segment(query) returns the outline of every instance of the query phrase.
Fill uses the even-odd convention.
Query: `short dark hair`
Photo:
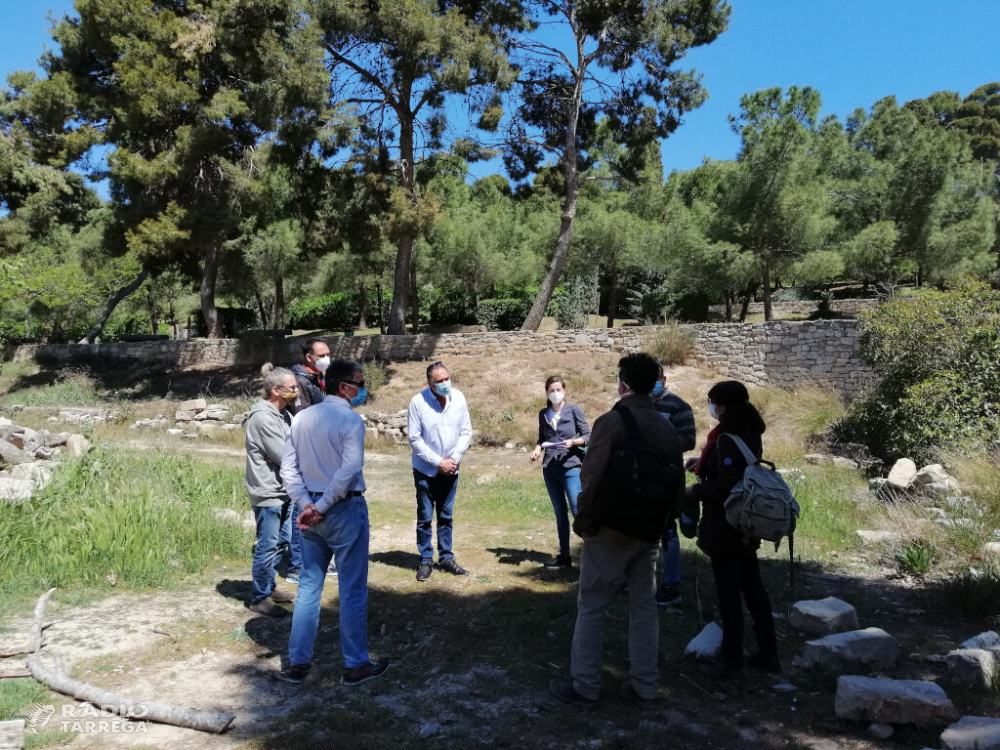
[[[302,351],[304,356],[308,354],[312,354],[315,343],[326,343],[323,339],[319,338],[311,337],[306,340],[303,345]]]
[[[619,371],[619,379],[636,395],[648,395],[652,390],[658,377],[659,366],[656,360],[648,354],[642,353],[634,353],[621,358],[618,363]]]
[[[440,368],[450,372],[443,362],[439,361],[435,361],[429,365],[426,369],[426,376],[429,381],[433,371]]]
[[[342,359],[337,359],[332,361],[325,373],[325,385],[327,394],[337,394],[339,383],[346,382],[351,382],[355,373],[359,371],[363,371],[363,366],[358,362]]]

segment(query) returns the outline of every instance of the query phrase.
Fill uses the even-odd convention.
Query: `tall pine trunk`
[[[617,292],[619,272],[617,268],[613,268],[610,273],[607,319],[607,328],[614,328],[617,299]]]
[[[525,331],[537,331],[566,263],[571,245],[578,203],[579,185],[578,163],[576,141],[579,115],[582,105],[582,90],[586,72],[585,57],[582,43],[578,41],[578,66],[572,101],[570,102],[564,149],[566,194],[564,199],[559,232],[554,253],[534,302],[520,330]]]
[[[726,322],[728,323],[732,322],[733,308],[733,294],[731,290],[726,290],[725,295],[725,312]]]
[[[274,329],[280,329],[284,328],[284,309],[285,307],[284,300],[283,279],[280,275],[275,278],[275,294],[273,303],[272,318],[271,324]]]
[[[393,284],[393,296],[387,331],[390,335],[405,335],[405,320],[411,280],[411,266],[413,247],[415,238],[412,229],[406,228],[400,234],[398,239]],[[414,159],[413,120],[400,116],[400,150],[401,184],[411,204],[414,198]]]
[[[367,319],[368,313],[368,305],[366,285],[363,280],[359,282],[359,319],[358,326],[360,330],[367,329],[368,325]]]
[[[762,275],[764,318],[765,322],[770,322],[773,318],[771,294],[772,295],[770,273],[770,258],[766,255],[763,260]]]
[[[206,248],[203,271],[200,286],[200,306],[206,326],[207,337],[217,339],[223,337],[222,324],[215,302],[215,296],[220,256],[220,249],[217,243],[212,243]]]
[[[417,278],[416,257],[416,253],[414,253],[411,260],[410,289],[411,332],[416,335],[419,331],[420,324],[419,309],[419,298]]]
[[[116,290],[111,293],[100,316],[88,333],[77,343],[84,344],[93,344],[100,334],[117,305],[137,290],[148,276],[148,271],[144,266],[137,277],[127,285]]]

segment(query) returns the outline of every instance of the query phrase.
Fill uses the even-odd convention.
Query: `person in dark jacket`
[[[658,379],[650,395],[658,412],[673,425],[676,431],[683,451],[694,450],[696,443],[696,426],[692,408],[688,403],[669,389],[665,372],[660,363]],[[679,589],[681,581],[681,552],[677,526],[677,519],[671,516],[664,527],[662,538],[662,575],[656,596],[657,604],[664,607],[676,604],[682,599]]]
[[[655,598],[658,537],[669,508],[675,505],[682,481],[682,454],[674,427],[658,414],[649,396],[656,380],[657,362],[645,354],[631,354],[619,360],[618,404],[595,421],[581,475],[582,488],[573,530],[584,539],[580,555],[578,609],[571,651],[570,679],[556,678],[550,684],[550,691],[557,699],[586,709],[596,705],[600,694],[603,659],[604,614],[611,602],[614,580],[624,576],[629,590],[629,681],[621,685],[624,696],[635,704],[650,705],[658,694],[658,618]],[[614,468],[621,468],[614,455],[637,440],[656,453],[660,465],[675,467],[675,480],[662,496],[662,504],[654,508],[622,494],[622,488],[608,480]],[[636,528],[644,523],[646,533],[636,534]]]
[[[577,512],[577,498],[581,490],[580,474],[583,454],[581,448],[589,443],[590,429],[581,407],[565,402],[565,381],[559,376],[550,376],[545,383],[548,406],[540,411],[537,443],[529,458],[533,462],[542,457],[543,477],[556,517],[559,550],[556,556],[544,562],[545,567],[556,568],[571,567],[569,539],[570,533],[569,512],[575,519]]]
[[[322,339],[314,338],[308,338],[303,345],[303,352],[304,364],[296,364],[291,369],[296,379],[299,390],[299,395],[294,405],[292,412],[294,414],[325,399],[325,372],[330,363],[330,348]]]
[[[702,510],[698,530],[698,546],[710,557],[723,625],[722,663],[713,671],[725,680],[739,676],[743,667],[743,617],[741,595],[752,618],[758,649],[748,665],[770,672],[780,672],[775,629],[770,600],[762,582],[757,555],[759,540],[746,540],[742,531],[730,525],[725,516],[724,504],[734,486],[741,480],[748,463],[730,435],[738,435],[756,456],[762,456],[762,435],[767,427],[758,411],[750,402],[747,387],[736,381],[726,381],[715,384],[708,394],[710,416],[720,422],[709,434],[700,458],[688,460],[687,468],[699,476],[700,482],[687,488],[688,496],[699,502]]]

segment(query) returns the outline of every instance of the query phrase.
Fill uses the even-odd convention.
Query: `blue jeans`
[[[278,544],[282,526],[282,505],[266,507],[253,507],[256,524],[257,545],[254,550],[252,565],[252,590],[251,603],[255,604],[270,596],[275,587],[275,565],[278,555]]]
[[[320,612],[321,596],[331,557],[335,558],[339,572],[339,629],[342,654],[347,670],[368,664],[370,660],[367,648],[367,586],[369,541],[369,520],[367,504],[363,497],[351,497],[336,503],[329,509],[322,522],[301,533],[303,566],[300,576],[289,642],[289,660],[291,664],[308,664],[312,662]]]
[[[580,467],[565,469],[560,465],[552,463],[548,466],[543,468],[543,478],[555,513],[560,555],[569,556],[570,552],[570,521],[566,506],[575,519],[577,512],[577,499],[581,491]]]
[[[415,470],[413,472],[416,490],[417,510],[416,537],[421,563],[432,563],[434,559],[434,551],[432,539],[432,525],[436,514],[438,561],[442,562],[455,557],[452,550],[453,534],[453,508],[457,491],[458,475],[439,474],[433,477],[429,477]]]
[[[301,542],[301,533],[297,525],[300,509],[296,503],[290,502],[287,510],[285,519],[282,525],[281,542],[287,543],[289,555],[288,573],[299,573],[302,567]]]
[[[681,557],[680,544],[675,520],[670,520],[664,527],[662,538],[662,583],[667,586],[678,587],[681,581]]]

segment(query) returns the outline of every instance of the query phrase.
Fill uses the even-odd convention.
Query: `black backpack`
[[[621,533],[648,543],[654,543],[659,540],[668,517],[678,514],[683,498],[683,467],[678,463],[672,463],[673,457],[666,457],[645,437],[631,410],[620,403],[614,407],[623,418],[627,438],[613,451],[604,482],[600,523]],[[658,420],[656,428],[671,429],[665,421]],[[681,455],[678,446],[677,459]]]

